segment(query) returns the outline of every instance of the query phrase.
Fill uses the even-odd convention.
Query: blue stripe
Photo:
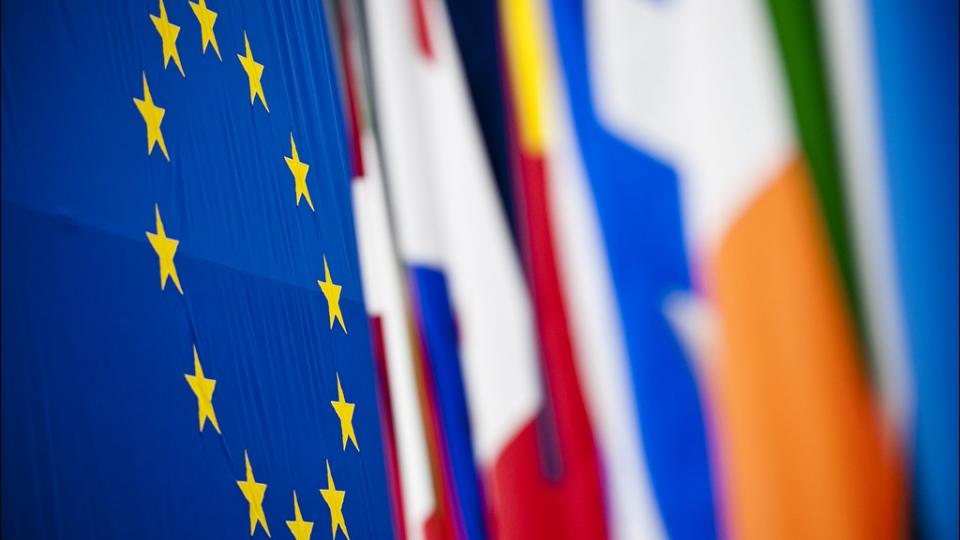
[[[915,378],[916,411],[915,424],[915,497],[921,531],[926,538],[958,538],[958,523],[958,375],[958,105],[958,10],[956,1],[938,1],[920,5],[896,0],[873,0],[872,11],[881,110],[894,237],[909,344]]]
[[[615,137],[601,125],[592,104],[585,42],[583,9],[580,0],[552,0],[553,12],[575,129],[601,226],[625,335],[641,433],[653,487],[668,534],[672,538],[713,538],[717,534],[703,416],[700,401],[690,364],[662,312],[663,298],[672,292],[690,289],[681,221],[677,174],[670,166]]]
[[[423,340],[427,349],[424,362],[428,377],[432,379],[436,398],[436,408],[445,436],[438,442],[449,460],[457,506],[466,538],[479,540],[485,538],[480,485],[472,449],[470,427],[459,356],[457,332],[444,275],[439,270],[412,265],[409,273]]]

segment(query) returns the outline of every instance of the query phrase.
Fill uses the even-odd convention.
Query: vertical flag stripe
[[[638,3],[553,1],[551,5],[565,92],[569,99],[572,124],[589,183],[590,201],[595,205],[617,301],[620,330],[625,336],[629,381],[647,468],[663,526],[670,538],[710,538],[716,536],[716,517],[703,409],[691,361],[684,354],[674,330],[664,315],[665,300],[675,293],[689,293],[691,286],[687,266],[677,171],[650,149],[674,147],[673,143],[648,136],[639,140],[621,134],[634,132],[612,128],[602,114],[612,91],[624,91],[619,81],[610,80],[596,63],[600,55],[614,52],[604,47],[603,38],[630,58],[647,50],[664,50],[655,29],[668,23],[669,19],[650,18],[652,9],[655,16],[668,16],[672,13]],[[673,108],[674,104],[651,102],[637,105],[645,110]],[[664,81],[663,74],[638,71],[638,79]],[[642,44],[622,39],[636,35],[647,38]],[[645,20],[647,32],[634,32]],[[630,63],[618,67],[633,70]],[[649,70],[650,63],[637,63]]]
[[[868,2],[873,40],[891,214],[911,362],[914,371],[916,410],[914,431],[915,493],[921,533],[932,538],[956,538],[960,532],[958,513],[960,478],[958,422],[958,358],[960,354],[958,306],[958,117],[958,3],[944,1],[906,8],[900,1],[874,0]]]
[[[822,16],[831,84],[838,112],[837,121],[843,157],[844,181],[856,246],[859,276],[862,287],[864,321],[876,372],[877,384],[886,416],[899,437],[902,451],[909,455],[911,445],[909,437],[914,402],[912,377],[909,362],[894,251],[889,194],[884,166],[881,126],[875,76],[876,58],[872,50],[871,31],[866,1],[840,2],[821,0],[818,4]]]
[[[398,227],[401,254],[408,268],[423,348],[423,370],[441,494],[441,503],[457,537],[482,538],[507,508],[498,500],[484,500],[497,491],[489,479],[495,475],[496,462],[533,421],[542,401],[536,369],[535,345],[528,296],[481,143],[443,1],[426,0],[420,4],[396,5],[385,2],[369,12],[378,30],[372,33],[378,99],[388,158],[387,176]],[[430,55],[417,45],[416,9],[420,9],[421,33],[429,37]],[[540,471],[537,460],[528,460],[525,470]],[[478,481],[478,469],[483,471],[483,485]],[[516,529],[508,522],[502,530]]]
[[[371,317],[369,321],[371,329],[371,342],[375,365],[375,371],[378,394],[378,402],[382,427],[384,444],[384,456],[391,501],[392,516],[395,534],[398,540],[407,540],[404,521],[403,494],[401,489],[399,464],[396,447],[396,429],[393,421],[394,413],[391,402],[393,398],[390,390],[387,373],[386,350],[383,334],[382,317]]]
[[[770,21],[762,4],[746,0],[722,3],[695,0],[674,12],[677,19],[672,33],[680,59],[675,75],[679,117],[687,128],[675,156],[683,183],[684,213],[696,274],[714,314],[714,352],[708,354],[704,368],[713,398],[727,535],[745,539],[830,537],[871,538],[897,535],[895,504],[899,470],[881,438],[879,416],[859,362],[861,353],[804,158],[795,142],[788,106],[789,99]]]
[[[806,157],[818,204],[816,210],[824,222],[841,281],[846,302],[856,324],[857,335],[864,335],[860,288],[857,278],[857,262],[854,246],[851,240],[847,198],[842,181],[843,177],[833,116],[833,106],[827,90],[826,73],[820,40],[821,34],[814,0],[767,0],[780,52],[782,56],[799,141]],[[869,364],[863,367],[870,370]]]
[[[430,450],[425,422],[422,376],[411,308],[394,239],[380,157],[380,149],[374,128],[368,51],[361,4],[345,1],[341,3],[342,20],[351,27],[342,29],[344,48],[354,54],[345,55],[344,68],[349,74],[356,109],[361,168],[356,172],[364,174],[352,185],[361,268],[368,311],[377,322],[386,366],[386,395],[390,406],[397,466],[395,480],[399,483],[396,506],[400,513],[399,535],[411,540],[429,538],[428,524],[438,516],[441,502],[435,487],[436,477],[430,467]]]
[[[710,286],[715,293],[723,329],[722,366],[718,371],[719,392],[724,409],[722,427],[733,524],[732,535],[739,538],[874,538],[898,536],[888,508],[882,505],[884,481],[875,416],[856,358],[858,351],[835,284],[827,252],[822,244],[814,206],[804,169],[796,160],[781,173],[734,224],[713,259],[714,276]],[[778,253],[777,257],[757,257],[756,253]],[[791,246],[789,250],[778,249],[784,242]]]
[[[556,217],[557,253],[563,270],[561,274],[569,302],[579,308],[569,312],[577,366],[601,461],[607,515],[610,537],[619,539],[638,538],[653,540],[667,537],[653,490],[643,444],[626,345],[599,221],[575,136],[565,95],[556,76],[559,67],[554,58],[548,68],[552,88],[557,89],[557,98],[550,111],[554,137],[548,149],[548,164],[553,172],[550,197],[551,214]],[[593,283],[591,288],[582,287],[581,283]]]
[[[464,383],[460,365],[457,332],[446,280],[440,271],[424,267],[414,267],[410,269],[411,289],[415,297],[416,315],[424,351],[422,359],[426,379],[429,408],[434,430],[434,437],[440,449],[438,453],[442,481],[450,519],[457,538],[479,539],[484,537],[481,489],[474,460],[469,426],[470,422],[463,390]]]
[[[410,0],[413,8],[413,13],[416,39],[421,53],[425,58],[429,59],[433,57],[433,48],[430,36],[430,30],[427,23],[427,17],[425,4],[425,0]]]
[[[712,404],[717,457],[726,534],[738,538],[868,537],[877,531],[896,535],[894,501],[898,477],[879,436],[877,418],[859,361],[856,338],[830,252],[803,160],[798,156],[770,23],[761,5],[746,0],[726,3],[694,1],[661,9],[625,6],[623,11],[659,30],[636,35],[636,43],[651,35],[660,55],[644,64],[647,80],[657,80],[670,100],[660,115],[648,115],[635,132],[622,131],[636,143],[654,146],[674,168],[682,183],[684,226],[699,291],[705,295],[716,326],[703,334],[716,336],[703,364]]]
[[[434,386],[434,379],[430,369],[429,354],[421,319],[416,313],[420,310],[413,304],[410,317],[414,323],[411,328],[411,337],[415,366],[417,389],[420,405],[420,413],[426,425],[425,432],[426,445],[429,455],[429,464],[433,481],[432,487],[436,502],[436,508],[424,523],[423,528],[425,540],[434,540],[464,537],[453,495],[452,476],[449,461],[446,456],[440,417],[437,411],[438,403]],[[408,277],[411,281],[409,288],[412,297],[411,304],[419,303],[419,296],[412,278]]]
[[[501,31],[506,59],[507,82],[512,98],[512,108],[520,138],[519,142],[524,150],[534,153],[542,153],[545,136],[541,118],[541,96],[543,92],[543,57],[544,36],[539,19],[543,19],[537,2],[524,0],[516,2],[499,3]]]
[[[350,24],[348,24],[346,8],[340,7],[336,10],[339,23],[339,49],[341,57],[342,75],[345,95],[346,117],[346,125],[349,139],[349,152],[351,163],[351,172],[354,179],[362,178],[364,174],[363,159],[361,145],[361,134],[360,121],[357,101],[359,96],[354,73],[355,60],[354,56],[354,41]]]
[[[770,0],[769,4],[785,67],[800,141],[805,152],[818,204],[816,214],[822,218],[832,250],[830,262],[835,262],[845,294],[846,308],[853,317],[855,335],[860,338],[861,358],[868,361],[863,364],[873,382],[871,394],[879,395],[883,405],[877,409],[879,433],[874,443],[880,445],[881,473],[892,475],[878,486],[879,504],[889,518],[888,525],[895,531],[903,531],[905,526],[905,498],[902,494],[902,464],[903,449],[896,427],[901,419],[895,416],[899,411],[890,408],[900,406],[889,401],[900,398],[891,394],[898,391],[889,377],[905,377],[904,371],[890,364],[889,351],[876,350],[875,341],[870,339],[877,328],[866,328],[867,322],[891,315],[864,315],[862,300],[865,286],[874,284],[862,281],[856,251],[851,240],[850,227],[853,222],[848,186],[843,183],[846,173],[839,158],[832,97],[827,91],[825,65],[820,43],[820,22],[816,16],[816,6],[812,0],[789,1]],[[857,249],[867,249],[869,254],[877,253],[868,244]],[[883,228],[871,231],[871,235],[883,236]],[[856,2],[849,2],[853,7],[838,7],[833,9],[856,9]],[[899,384],[905,385],[909,379],[904,378]],[[874,182],[883,182],[878,176]]]

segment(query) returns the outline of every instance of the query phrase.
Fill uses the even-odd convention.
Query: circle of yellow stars
[[[174,260],[180,241],[167,235],[159,206],[155,204],[155,232],[146,231],[147,239],[159,259],[160,291],[164,291],[170,280],[182,297],[184,293]],[[193,374],[185,373],[184,377],[197,402],[199,432],[203,432],[208,422],[222,436],[214,405],[214,394],[217,381],[205,375],[195,344],[193,350]],[[154,102],[145,71],[142,71],[143,97],[132,99],[146,126],[147,155],[151,156],[157,145],[167,161],[171,160],[161,128],[166,110]],[[235,481],[248,505],[250,536],[254,535],[258,527],[271,536],[263,506],[268,484],[256,481],[248,452],[244,450],[245,478]],[[170,20],[163,0],[159,0],[159,14],[148,14],[161,40],[164,71],[172,60],[182,76],[186,77],[177,46],[180,28]],[[343,511],[347,491],[336,488],[329,461],[325,460],[327,486],[319,491],[329,510],[332,539],[336,540],[339,531],[350,540]],[[255,108],[257,98],[268,115],[269,111],[262,83],[265,65],[255,60],[248,35],[244,30],[244,53],[236,55],[248,79],[250,104]],[[358,453],[359,446],[353,424],[355,404],[346,400],[339,373],[336,373],[336,400],[329,401],[340,423],[343,452],[350,442]],[[307,183],[309,164],[302,162],[292,132],[290,136],[291,156],[282,156],[294,180],[295,205],[299,208],[301,200],[305,200],[311,211],[315,211]],[[347,331],[340,305],[341,285],[334,283],[325,255],[323,259],[323,280],[316,281],[327,303],[330,331],[337,322],[343,333]],[[200,26],[202,55],[210,45],[221,63],[222,59],[214,27],[219,14],[208,7],[206,0],[188,2]],[[304,520],[295,489],[293,495],[293,519],[285,522],[295,540],[310,540],[314,522]]]

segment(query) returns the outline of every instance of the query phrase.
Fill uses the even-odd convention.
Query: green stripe
[[[769,0],[768,4],[776,31],[776,36],[788,78],[795,120],[812,175],[822,217],[827,229],[833,254],[839,270],[846,299],[855,322],[857,336],[867,351],[863,318],[863,309],[856,280],[855,249],[850,238],[841,165],[829,94],[815,6],[812,0]]]

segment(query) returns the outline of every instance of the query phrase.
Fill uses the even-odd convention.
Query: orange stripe
[[[894,456],[882,443],[877,412],[860,369],[852,324],[844,310],[834,269],[830,263],[811,197],[806,170],[800,160],[793,160],[732,227],[712,262],[713,280],[709,285],[715,295],[724,339],[711,378],[719,404],[722,458],[727,466],[723,480],[731,522],[731,537],[751,540],[828,538],[859,539],[897,537],[901,524],[897,510],[900,479]]]

